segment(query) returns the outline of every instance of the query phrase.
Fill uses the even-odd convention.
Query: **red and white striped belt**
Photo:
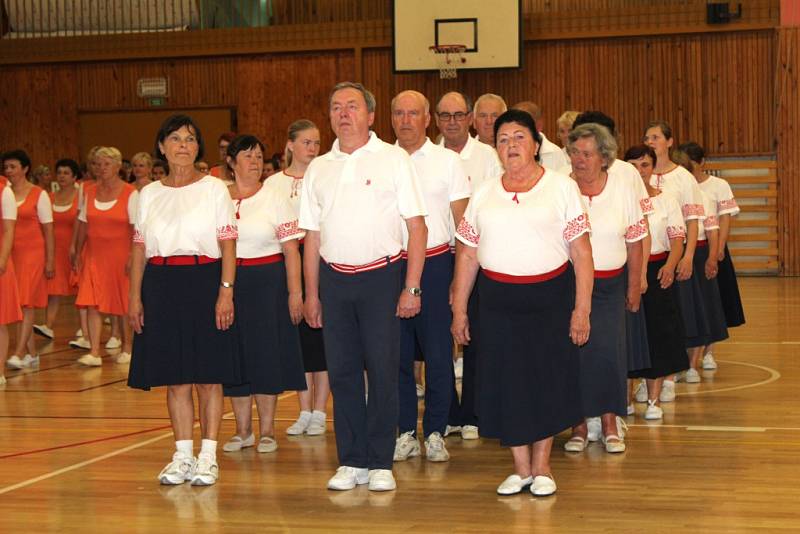
[[[444,243],[444,244],[430,248],[426,249],[426,253],[425,257],[428,258],[440,255],[450,251],[450,247],[449,243]],[[404,249],[401,253],[403,259],[408,259],[408,253]]]
[[[569,262],[565,262],[563,265],[549,272],[533,275],[522,275],[524,276],[506,274],[484,269],[482,270],[485,276],[490,279],[499,282],[515,284],[529,284],[538,283],[550,280],[556,277],[566,271]]]
[[[338,263],[332,263],[326,262],[333,270],[345,274],[356,274],[379,269],[387,266],[401,259],[402,255],[401,253],[397,253],[396,255],[383,257],[372,262],[360,265],[350,265]]]

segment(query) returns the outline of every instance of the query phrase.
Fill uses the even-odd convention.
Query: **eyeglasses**
[[[448,122],[454,119],[455,121],[459,122],[463,122],[466,118],[468,114],[467,112],[459,112],[453,113],[445,112],[441,112],[437,114],[440,121],[444,122]]]

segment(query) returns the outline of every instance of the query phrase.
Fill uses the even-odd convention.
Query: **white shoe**
[[[449,460],[450,456],[445,446],[444,441],[439,432],[435,432],[427,436],[429,437],[425,440],[426,460],[433,462],[444,462]]]
[[[208,453],[200,453],[197,459],[193,475],[191,478],[191,485],[196,486],[209,486],[214,484],[217,482],[219,475],[219,468],[215,457]]]
[[[327,486],[328,489],[341,491],[353,489],[357,485],[367,484],[370,480],[368,468],[358,468],[347,466],[340,466],[337,470],[335,475],[328,481]]]
[[[557,489],[556,483],[550,476],[544,475],[541,475],[534,477],[532,485],[530,487],[530,492],[536,496],[549,496],[555,493]]]
[[[85,354],[78,359],[77,362],[83,365],[92,367],[97,366],[102,366],[102,360],[100,357],[89,354]]]
[[[587,440],[579,436],[572,436],[564,445],[565,451],[570,452],[583,452],[586,448],[587,444]]]
[[[244,448],[253,447],[255,443],[255,439],[252,433],[244,439],[237,435],[234,436],[226,442],[223,446],[223,451],[228,452],[235,452],[239,451]]]
[[[586,419],[588,430],[587,440],[590,442],[595,442],[599,440],[602,434],[602,427],[600,417],[591,417]]]
[[[111,350],[118,349],[122,346],[121,343],[120,339],[114,336],[110,337],[105,346],[105,348]]]
[[[463,357],[460,357],[454,361],[454,375],[455,379],[459,379],[463,378]]]
[[[38,353],[35,357],[30,354],[26,354],[22,360],[23,367],[38,367],[40,363],[40,359]]]
[[[305,432],[309,425],[312,416],[311,412],[305,411],[301,411],[297,420],[291,425],[287,428],[286,433],[289,435],[301,435]]]
[[[620,438],[624,438],[627,432],[628,428],[626,421],[617,415],[616,420],[616,425],[618,434]]]
[[[635,389],[634,393],[635,401],[639,403],[646,403],[648,399],[648,395],[647,386],[645,380],[641,380]]]
[[[368,471],[368,478],[369,484],[368,489],[371,491],[390,491],[396,489],[396,483],[391,470],[385,469],[374,469]]]
[[[632,403],[627,406],[627,410],[626,412],[628,416],[634,415],[635,413],[635,408],[633,403]]]
[[[607,436],[603,435],[601,438],[602,443],[604,444],[605,448],[608,453],[620,453],[626,451],[626,446],[624,442],[624,436],[612,435]]]
[[[4,375],[0,375],[0,386],[3,386],[7,384],[7,381],[5,376]]]
[[[478,427],[473,425],[463,425],[461,429],[461,436],[463,440],[476,440],[480,438],[479,434]]]
[[[87,350],[89,350],[91,347],[90,341],[85,338],[81,336],[69,342],[69,347]]]
[[[127,352],[121,352],[115,359],[116,363],[123,364],[129,363],[131,359],[131,354]]]
[[[503,481],[497,488],[497,494],[506,496],[518,494],[533,483],[533,477],[529,477],[523,478],[516,474],[512,474]]]
[[[305,431],[307,435],[311,436],[322,435],[326,433],[326,413],[315,409],[312,413],[307,427]]]
[[[696,383],[700,383],[701,379],[700,375],[697,370],[691,368],[685,372],[685,380],[687,384]]]
[[[256,449],[258,453],[272,453],[278,449],[278,444],[276,440],[272,437],[266,436],[262,436]]]
[[[412,457],[420,456],[420,448],[419,443],[412,430],[400,435],[396,440],[393,459],[395,461],[404,461]]]
[[[444,436],[445,437],[446,437],[452,434],[459,434],[463,431],[461,426],[456,426],[446,425]]]
[[[645,412],[644,417],[645,420],[659,420],[663,418],[663,411],[660,407],[655,404],[656,400],[648,400],[648,406]]]
[[[54,339],[54,334],[53,330],[46,325],[45,324],[39,325],[34,324],[33,327],[34,332],[45,337],[49,339]]]
[[[12,355],[7,359],[6,366],[11,369],[21,369],[24,367],[23,360],[16,355]]]
[[[718,367],[716,362],[711,351],[703,356],[702,365],[702,369],[707,370],[716,370]]]
[[[421,384],[417,383],[416,386],[416,392],[417,398],[424,398],[425,396],[425,387]]]
[[[170,463],[165,466],[160,473],[158,477],[161,484],[168,485],[175,485],[182,484],[187,481],[191,480],[194,473],[195,465],[195,459],[191,456],[186,456],[180,452],[175,452]]]
[[[668,402],[672,402],[676,399],[675,388],[675,382],[671,380],[664,380],[663,382],[662,389],[659,396],[659,400],[663,403]]]

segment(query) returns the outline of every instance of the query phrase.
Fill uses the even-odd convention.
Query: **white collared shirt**
[[[543,166],[557,172],[563,167],[569,164],[569,162],[561,148],[549,140],[543,132],[539,132],[542,138],[542,142],[539,149],[539,163]]]
[[[432,142],[427,137],[425,143],[410,156],[418,176],[428,213],[426,224],[428,228],[427,249],[446,243],[454,244],[455,230],[450,203],[470,197],[471,188],[462,164],[456,153]],[[402,225],[404,248],[407,249],[408,235],[407,228]]]
[[[682,213],[685,221],[696,219],[701,220],[705,217],[702,194],[699,186],[693,175],[682,166],[676,165],[676,167],[667,173],[659,174],[653,173],[650,179],[650,185],[662,191],[671,191],[678,199],[681,206]]]
[[[569,243],[581,235],[591,231],[589,220],[576,183],[567,177],[546,168],[541,178],[530,191],[517,193],[508,191],[504,188],[501,177],[492,178],[474,191],[462,220],[458,226],[456,237],[467,246],[477,247],[477,258],[482,268],[514,276],[529,276],[551,272],[569,260]]]
[[[236,253],[237,258],[257,258],[277,254],[282,252],[281,244],[292,239],[300,239],[306,234],[298,226],[298,219],[288,199],[284,196],[283,191],[278,182],[273,182],[271,176],[253,196],[243,199],[232,200],[237,218],[238,235]]]
[[[685,239],[686,231],[683,218],[678,201],[672,194],[662,193],[650,198],[653,211],[647,215],[651,238],[651,247],[650,254],[654,255],[671,250],[670,241],[676,238]]]
[[[698,184],[701,190],[715,202],[718,216],[725,215],[737,216],[740,211],[730,186],[726,180],[715,176],[710,176],[703,182]]]
[[[363,265],[384,257],[390,257],[399,253],[403,246],[402,227],[405,219],[427,215],[423,194],[414,166],[405,150],[380,140],[374,132],[370,132],[369,141],[351,154],[341,152],[338,139],[328,153],[314,159],[309,166],[303,179],[299,223],[302,229],[320,232],[320,253],[325,262],[349,265]]]
[[[467,141],[464,147],[459,154],[473,192],[486,180],[502,175],[504,170],[496,151],[493,147],[483,143],[469,135]],[[444,146],[444,138],[442,138],[439,145]]]

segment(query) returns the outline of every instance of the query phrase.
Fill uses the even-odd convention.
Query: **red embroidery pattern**
[[[479,235],[473,227],[463,217],[457,228],[457,233],[462,237],[471,243],[478,246],[479,240]]]
[[[626,241],[635,241],[643,237],[647,234],[647,226],[644,219],[642,219],[635,224],[628,227],[625,236]]]
[[[134,243],[138,243],[143,244],[144,242],[144,237],[140,231],[135,229],[133,235],[132,239]]]
[[[732,198],[728,200],[720,200],[717,205],[718,205],[718,211],[720,212],[728,210],[734,210],[739,209],[736,200]]]
[[[648,215],[654,213],[655,211],[651,198],[644,198],[640,200],[640,208],[644,215]]]
[[[669,240],[676,239],[676,238],[685,239],[686,235],[685,227],[681,226],[667,226],[667,235]]]
[[[587,213],[582,213],[581,215],[567,222],[566,228],[564,229],[563,234],[564,239],[569,242],[573,240],[582,234],[591,231],[591,226]]]
[[[682,206],[682,213],[685,220],[691,217],[700,218],[704,217],[705,213],[704,208],[702,204],[687,204]]]
[[[710,215],[706,217],[706,218],[703,222],[705,228],[708,229],[718,229],[719,227],[717,216],[713,215]]]
[[[296,218],[295,220],[279,225],[276,229],[276,236],[279,241],[281,241],[287,238],[295,236],[299,236],[303,233],[299,228],[299,222]]]
[[[217,228],[217,240],[234,240],[238,238],[238,228],[234,225],[227,225],[223,227]]]

